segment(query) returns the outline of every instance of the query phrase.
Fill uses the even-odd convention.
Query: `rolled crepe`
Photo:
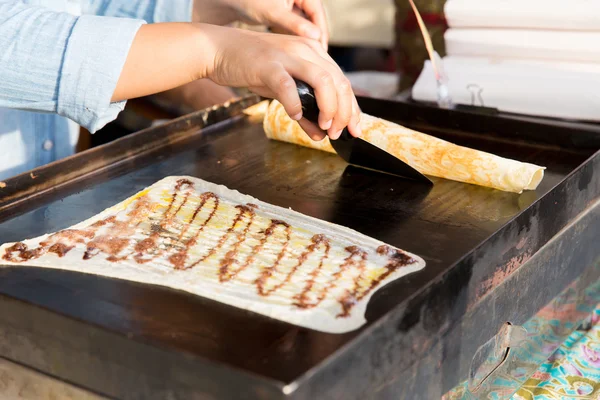
[[[543,178],[545,168],[534,165],[500,157],[484,152],[456,145],[429,135],[409,129],[394,123],[362,113],[361,120],[363,139],[387,151],[426,175],[488,187],[508,192],[521,193],[525,190],[535,190]],[[311,140],[302,129],[298,123],[290,118],[280,103],[273,101],[267,110],[263,123],[264,129],[268,138],[283,141],[333,153],[336,153],[327,138],[317,142]]]

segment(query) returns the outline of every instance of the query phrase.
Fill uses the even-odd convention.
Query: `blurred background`
[[[558,120],[600,123],[600,37],[600,2],[584,0],[459,0],[414,0],[432,39],[434,48],[441,56],[448,81],[447,85],[453,104],[469,107],[476,111],[488,110]],[[330,27],[330,54],[343,69],[352,83],[357,95],[436,104],[438,87],[417,20],[408,0],[324,0]],[[185,87],[149,98],[129,102],[126,111],[113,123],[93,136],[83,132],[79,149],[98,145],[158,122],[217,104],[245,93],[217,86],[208,81],[199,81]],[[239,26],[248,30],[261,28]]]

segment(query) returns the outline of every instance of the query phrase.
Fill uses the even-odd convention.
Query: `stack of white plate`
[[[498,108],[502,111],[561,118],[600,121],[600,0],[447,0],[445,12],[450,28],[445,35],[447,55],[444,64],[449,80],[449,88],[454,103]],[[430,63],[426,63],[424,70],[413,88],[413,98],[425,101],[436,101],[436,85]]]

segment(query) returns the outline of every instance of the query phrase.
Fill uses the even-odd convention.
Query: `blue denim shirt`
[[[0,180],[7,178],[72,154],[78,139],[80,124],[93,133],[113,120],[124,107],[124,102],[114,103],[110,101],[134,37],[141,25],[146,22],[191,21],[192,0],[0,0]]]

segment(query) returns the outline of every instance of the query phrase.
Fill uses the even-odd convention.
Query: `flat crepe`
[[[493,188],[509,192],[521,193],[525,190],[535,190],[543,178],[545,168],[535,165],[504,158],[488,153],[465,147],[459,146],[426,134],[406,128],[400,125],[362,113],[360,122],[363,134],[363,139],[387,151],[426,175]],[[310,139],[297,122],[290,118],[281,104],[273,100],[267,110],[263,122],[264,130],[268,138],[296,144],[328,152],[335,153],[327,137],[317,142]]]
[[[164,286],[185,291],[293,324],[325,332],[340,333],[357,329],[365,323],[364,313],[369,300],[375,291],[392,281],[424,267],[426,263],[420,258],[349,229],[306,216],[294,211],[271,205],[229,189],[193,177],[168,177],[118,204],[87,220],[59,232],[16,243],[11,243],[0,246],[1,263],[8,265],[24,265],[68,270]]]

